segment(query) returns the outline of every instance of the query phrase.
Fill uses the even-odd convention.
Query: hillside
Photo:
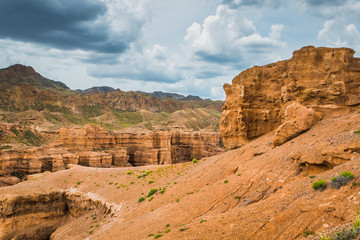
[[[22,124],[32,129],[36,127],[45,130],[52,130],[67,127],[82,126],[86,124],[97,124],[109,130],[123,130],[129,128],[143,130],[153,130],[158,129],[167,130],[174,125],[171,121],[173,114],[183,116],[181,122],[191,122],[191,124],[181,123],[175,126],[185,130],[200,130],[217,131],[218,123],[223,102],[199,99],[193,100],[177,100],[173,98],[159,98],[143,92],[126,92],[108,87],[95,87],[85,90],[70,90],[65,84],[47,79],[36,72],[33,68],[17,64],[0,70],[0,123]],[[186,114],[180,114],[184,110],[193,112],[201,118],[206,119],[205,123],[185,118]]]
[[[358,200],[360,168],[360,135],[354,133],[360,126],[359,113],[340,117],[325,119],[318,123],[308,132],[279,147],[273,148],[271,143],[275,134],[270,133],[253,141],[239,149],[193,163],[132,168],[106,169],[77,167],[64,171],[34,175],[27,181],[11,187],[0,188],[0,201],[3,211],[12,212],[12,206],[18,202],[17,198],[21,196],[22,202],[15,216],[5,214],[7,226],[12,226],[19,231],[23,229],[27,236],[32,236],[31,221],[25,220],[16,225],[16,219],[26,215],[27,201],[38,201],[30,219],[37,219],[38,226],[46,226],[52,234],[52,239],[120,239],[152,239],[159,234],[165,239],[301,239],[307,231],[319,233],[353,221],[359,205]],[[328,153],[337,154],[348,160],[343,164],[333,168],[306,170],[305,166],[296,160],[295,155],[307,155],[316,161],[316,155],[307,154],[314,149],[328,149]],[[347,185],[338,189],[330,186],[330,179],[344,171],[350,171],[357,177]],[[312,190],[312,183],[320,179],[325,179],[328,183],[328,188],[323,191]],[[162,195],[159,190],[151,197],[145,197],[152,188],[164,190]],[[46,196],[52,196],[47,200],[39,200]],[[139,178],[146,170],[149,174]],[[146,200],[138,202],[142,196]],[[41,215],[47,219],[40,220]],[[342,149],[353,149],[346,152]],[[103,208],[108,208],[105,214]],[[79,217],[74,219],[69,215]]]

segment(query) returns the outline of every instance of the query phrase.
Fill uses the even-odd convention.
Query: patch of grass
[[[303,236],[306,237],[312,235],[316,234],[314,233],[316,232],[311,231],[307,229],[303,232]]]
[[[308,177],[310,178],[315,178],[316,176],[315,175],[311,175],[311,176]]]
[[[168,233],[172,230],[169,229],[166,229],[165,228],[164,233]]]
[[[349,181],[350,181],[354,178],[354,174],[348,171],[343,171],[345,172],[339,173],[341,174],[335,177],[331,178],[331,186],[338,189],[342,186],[347,185]]]
[[[148,183],[150,184],[154,182],[154,180],[149,180]]]
[[[180,198],[175,199],[176,202],[179,202],[180,200]]]
[[[141,202],[145,200],[145,198],[144,197],[140,197],[138,200],[138,202]]]
[[[188,228],[186,227],[182,228],[181,228],[178,230],[182,232],[188,230]]]
[[[207,221],[207,220],[201,220],[200,223],[208,222]]]
[[[198,161],[195,157],[193,160],[192,158],[192,163],[198,163]]]
[[[224,183],[226,184],[230,181],[227,180],[225,180]]]
[[[149,198],[148,201],[152,201],[154,197],[153,196]]]
[[[153,238],[156,239],[157,239],[163,236],[162,234],[158,234]]]
[[[353,132],[356,134],[360,134],[360,129],[356,131]]]
[[[158,190],[161,190],[159,192],[160,194],[164,194],[164,193],[166,189],[164,186],[163,188]]]
[[[148,194],[147,197],[149,197],[156,193],[158,190],[154,188],[155,189],[151,189]]]
[[[129,170],[129,172],[128,170],[126,174],[129,175],[133,174],[133,172]]]
[[[317,181],[312,184],[312,188],[315,190],[322,190],[326,188],[326,184],[325,180],[321,179]]]
[[[236,200],[240,199],[240,196],[236,196],[234,197]]]

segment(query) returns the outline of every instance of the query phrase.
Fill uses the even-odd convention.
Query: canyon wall
[[[260,67],[256,66],[242,72],[232,80],[232,85],[224,84],[226,99],[220,124],[220,129],[224,144],[228,148],[238,148],[250,140],[277,128],[284,120],[286,107],[295,102],[308,108],[314,109],[318,116],[343,112],[354,108],[360,104],[360,59],[353,57],[355,51],[348,48],[317,48],[309,46],[294,52],[291,59]]]
[[[11,174],[21,175],[66,169],[72,164],[93,167],[120,167],[167,164],[190,161],[194,158],[200,159],[204,157],[211,156],[225,151],[221,146],[221,138],[219,133],[199,132],[180,132],[160,131],[141,133],[117,133],[109,132],[98,126],[94,125],[87,125],[83,128],[63,128],[59,130],[58,139],[54,145],[50,146],[22,149],[9,149],[0,151],[0,184],[12,180],[5,178],[2,181],[1,176],[7,176]]]

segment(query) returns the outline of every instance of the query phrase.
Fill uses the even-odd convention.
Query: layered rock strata
[[[342,112],[354,108],[360,104],[360,59],[353,57],[355,51],[348,48],[317,48],[309,46],[294,52],[291,59],[260,67],[256,66],[242,72],[232,80],[232,85],[225,83],[224,88],[226,95],[226,99],[220,124],[220,130],[225,146],[229,148],[239,147],[251,140],[278,127],[283,121],[286,107],[292,103],[296,102],[308,108],[312,108],[317,112],[328,114],[336,112]]]
[[[140,166],[147,165],[168,164],[189,161],[195,158],[199,159],[205,157],[217,154],[224,150],[221,146],[221,141],[220,134],[216,133],[196,132],[173,132],[165,131],[141,133],[114,133],[108,132],[100,127],[92,125],[86,125],[85,128],[64,128],[60,129],[57,143],[51,148],[47,147],[37,148],[4,150],[0,151],[0,177],[6,177],[11,174],[22,175],[67,169],[69,164],[103,168],[114,167]],[[3,178],[4,184],[10,180]]]

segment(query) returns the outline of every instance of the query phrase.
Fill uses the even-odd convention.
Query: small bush
[[[159,189],[160,191],[159,192],[160,194],[164,194],[164,193],[166,189],[165,187],[161,189]]]
[[[166,229],[165,228],[164,233],[168,233],[172,230],[169,229]]]
[[[356,134],[360,134],[360,129],[356,131],[353,132]]]
[[[315,190],[322,190],[326,188],[326,184],[325,180],[321,179],[317,181],[312,184],[312,188]]]
[[[354,174],[348,171],[343,171],[345,172],[340,173],[340,176],[346,177],[350,179],[353,179],[354,178]]]
[[[354,174],[348,171],[343,171],[345,172],[339,173],[341,174],[335,177],[331,178],[331,186],[338,189],[342,186],[347,185],[349,181],[353,179],[354,178]]]
[[[207,221],[207,220],[201,220],[200,223],[208,222]]]
[[[148,194],[147,197],[149,197],[156,193],[158,190],[156,189],[151,189]]]
[[[138,200],[138,202],[141,202],[145,200],[145,198],[144,197],[140,197]]]
[[[158,234],[153,238],[156,239],[157,239],[163,236],[162,234]]]
[[[316,234],[314,232],[307,229],[303,232],[303,236],[305,237]]]
[[[310,178],[315,178],[315,175],[311,175],[311,176],[308,177]]]
[[[186,227],[185,228],[181,228],[178,230],[182,232],[188,230],[188,228]]]
[[[229,182],[230,181],[226,180],[224,182],[225,184]]]
[[[154,182],[154,180],[149,180],[148,183],[150,184]]]
[[[129,175],[133,174],[133,172],[129,170],[129,172],[128,170],[126,174]]]
[[[198,161],[195,157],[193,160],[192,158],[192,163],[198,163]]]

